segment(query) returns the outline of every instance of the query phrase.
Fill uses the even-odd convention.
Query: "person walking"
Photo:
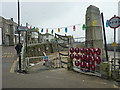
[[[18,56],[21,52],[22,48],[23,47],[21,43],[19,43],[15,46],[16,52],[17,50],[17,54]]]

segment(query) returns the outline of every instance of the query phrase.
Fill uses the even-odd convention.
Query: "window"
[[[48,38],[48,35],[46,35],[46,38]]]

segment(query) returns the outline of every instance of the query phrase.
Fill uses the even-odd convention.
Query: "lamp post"
[[[18,27],[17,28],[19,36],[19,45],[20,43],[20,33],[19,29],[20,23],[20,9],[19,0],[18,1]],[[19,70],[17,71],[21,72],[21,54],[19,52]]]

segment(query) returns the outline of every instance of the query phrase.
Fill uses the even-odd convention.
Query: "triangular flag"
[[[46,33],[48,33],[48,29],[46,29]]]
[[[58,32],[60,32],[60,28],[58,28]]]
[[[27,27],[28,29],[28,30],[33,28],[31,27],[33,26]]]
[[[109,20],[107,20],[106,23],[106,27],[110,26],[109,25]]]
[[[27,29],[29,29],[31,28],[27,26]]]
[[[52,28],[51,34],[54,34],[52,33],[54,32]]]
[[[39,32],[39,28],[36,28],[36,32]]]
[[[74,24],[73,29],[74,32],[76,28]]]
[[[34,28],[31,29],[34,30],[35,30],[35,26]]]
[[[41,32],[43,32],[43,28],[42,27]]]
[[[31,25],[29,29],[32,29],[32,27]]]
[[[85,24],[83,24],[82,29],[83,30],[87,29],[86,28]]]
[[[68,30],[66,27],[65,30],[66,34]]]

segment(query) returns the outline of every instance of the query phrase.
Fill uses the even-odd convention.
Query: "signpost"
[[[120,17],[119,17],[115,15],[114,14],[114,18],[113,16],[109,21],[109,25],[111,29],[112,27],[114,30],[114,43],[113,41],[112,46],[114,46],[114,69],[115,71],[115,67],[116,63],[115,65],[116,61],[116,58],[115,60],[116,54],[116,44],[117,46],[116,41],[116,27],[117,29],[120,25]]]
[[[48,61],[48,56],[44,56],[43,59],[45,65],[47,65]]]
[[[28,30],[26,26],[19,26],[18,29],[20,31],[27,31]]]
[[[109,26],[114,29],[118,28],[120,25],[120,17],[116,16],[112,17],[109,21]]]

